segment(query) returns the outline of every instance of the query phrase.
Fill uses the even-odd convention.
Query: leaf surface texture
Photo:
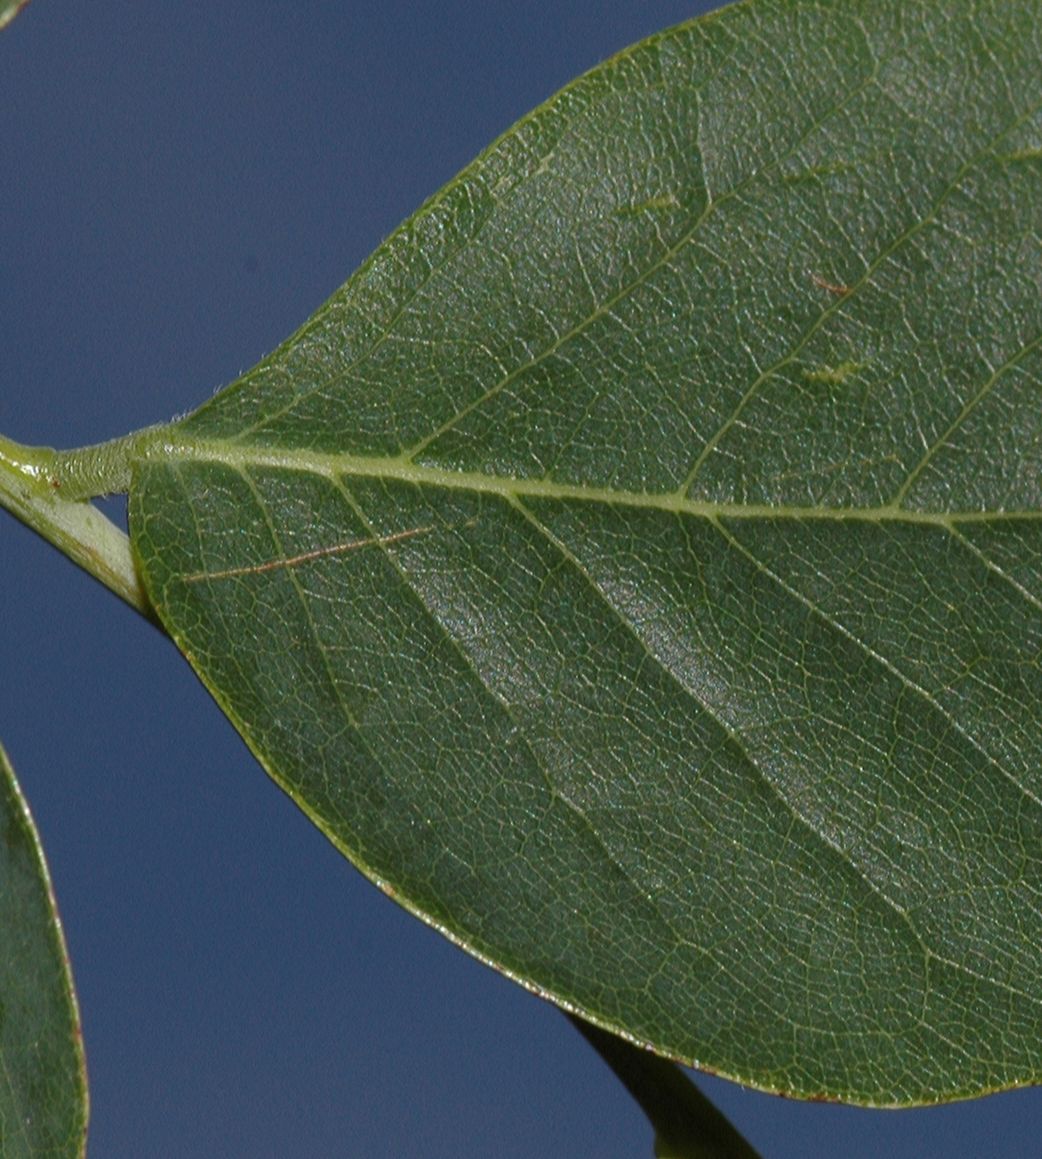
[[[1042,1063],[1042,541],[1038,494],[1042,459],[1042,81],[1039,3],[752,2],[652,37],[578,80],[505,135],[404,225],[302,329],[264,362],[163,435],[135,467],[130,525],[143,576],[164,622],[264,765],[351,859],[411,910],[522,982],[656,1049],[768,1089],[886,1104],[930,1101],[1038,1080]]]
[[[73,1159],[85,1155],[87,1099],[81,1031],[66,951],[49,878],[37,831],[5,751],[0,747],[0,932],[0,1153],[7,1159]]]

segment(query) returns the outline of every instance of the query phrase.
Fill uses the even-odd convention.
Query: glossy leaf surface
[[[928,1101],[1037,1080],[1042,1072],[1042,544],[1038,511],[1042,454],[1042,77],[1038,3],[753,2],[652,38],[578,81],[510,132],[409,221],[283,348],[159,439],[135,467],[130,520],[142,574],[163,621],[265,766],[349,857],[408,908],[527,985],[665,1052],[769,1089],[887,1104]]]
[[[7,1159],[66,1159],[84,1154],[87,1102],[81,1034],[65,947],[38,835],[5,752],[0,748],[0,924],[3,934],[0,953],[0,1153]]]

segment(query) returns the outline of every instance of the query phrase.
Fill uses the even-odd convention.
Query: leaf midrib
[[[552,479],[490,474],[420,465],[403,456],[363,456],[292,448],[244,447],[232,441],[170,439],[170,429],[158,428],[156,437],[140,448],[140,461],[148,463],[204,463],[242,471],[260,467],[310,473],[332,479],[347,477],[389,480],[498,496],[509,499],[536,498],[581,501],[680,514],[716,520],[751,519],[850,521],[927,525],[952,531],[957,524],[1042,520],[1042,509],[975,509],[936,511],[901,507],[895,504],[836,506],[704,501],[691,499],[679,491],[650,492],[562,482]]]

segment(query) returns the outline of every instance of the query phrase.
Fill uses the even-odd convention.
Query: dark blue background
[[[11,520],[0,516],[1,731],[40,823],[63,913],[83,1010],[93,1096],[92,1155],[109,1159],[188,1156],[649,1157],[650,1130],[605,1069],[556,1011],[466,957],[369,887],[267,780],[172,647],[155,631]],[[239,0],[199,2],[35,0],[0,40],[0,431],[23,441],[79,446],[188,410],[253,363],[304,320],[401,219],[528,109],[616,49],[705,7],[670,1],[493,4]],[[707,1079],[703,1086],[767,1156],[1038,1156],[1042,1101],[1034,1090],[936,1110],[894,1113],[799,1105]]]

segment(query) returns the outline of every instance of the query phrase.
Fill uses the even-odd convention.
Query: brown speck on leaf
[[[844,284],[829,281],[817,274],[812,272],[810,276],[815,285],[831,293],[838,295],[845,295],[851,292],[851,287]]]

